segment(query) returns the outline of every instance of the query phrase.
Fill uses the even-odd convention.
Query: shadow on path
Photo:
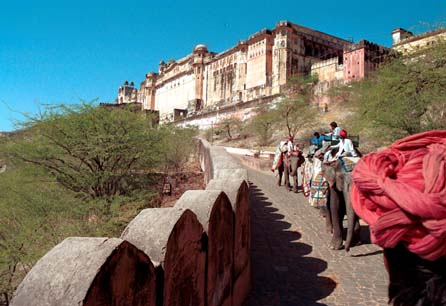
[[[335,289],[336,284],[332,279],[317,275],[327,269],[327,262],[319,259],[305,256],[312,251],[312,246],[297,241],[301,239],[301,234],[291,228],[291,224],[283,220],[284,216],[277,211],[272,205],[257,186],[250,182],[251,212],[252,257],[253,287],[251,293],[244,305],[249,306],[271,306],[326,305],[316,302],[326,297]]]

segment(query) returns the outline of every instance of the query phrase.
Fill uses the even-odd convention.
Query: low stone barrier
[[[214,306],[221,305],[228,306],[232,305],[234,253],[234,213],[230,202],[227,195],[220,191],[195,190],[197,191],[188,191],[176,202],[175,207],[187,208],[191,210],[196,214],[198,219],[203,225],[208,237],[208,242],[206,286],[206,290],[207,306]]]
[[[174,208],[153,208],[143,210],[134,218],[123,232],[121,237],[133,244],[147,254],[163,274],[164,283],[162,287],[163,291],[163,305],[190,305],[205,306],[205,298],[206,244],[207,237],[203,237],[204,231],[195,214],[186,209]]]
[[[207,190],[222,190],[227,194],[232,204],[232,208],[235,213],[234,240],[234,274],[233,305],[241,305],[247,296],[251,288],[251,272],[250,249],[250,237],[251,233],[250,224],[250,211],[249,188],[247,182],[243,178],[233,179],[219,179],[211,180],[207,186]]]
[[[256,169],[262,171],[267,171],[267,172],[271,171],[271,169],[273,162],[270,160],[255,158],[248,156],[241,156],[240,159],[241,163],[251,168]]]
[[[131,306],[156,305],[156,276],[154,267],[147,255],[128,242],[115,238],[86,238],[72,237],[66,239],[56,246],[38,261],[19,286],[12,301],[11,305],[55,306],[68,305],[116,305]]]
[[[13,306],[44,305],[144,305],[170,306],[193,305],[220,306],[242,305],[251,287],[250,238],[250,204],[247,171],[222,148],[210,146],[206,140],[199,140],[198,149],[201,167],[205,174],[206,190],[186,191],[172,208],[143,209],[128,225],[119,238],[67,238],[42,257],[27,275],[18,288],[12,300]]]

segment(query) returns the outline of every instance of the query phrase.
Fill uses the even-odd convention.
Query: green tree
[[[242,129],[242,122],[238,118],[231,116],[232,117],[227,117],[220,121],[218,125],[219,125],[219,127],[225,131],[229,139],[233,139],[233,133]]]
[[[125,194],[129,192],[128,187],[133,174],[138,170],[154,168],[158,165],[163,154],[160,138],[162,135],[152,128],[151,120],[142,115],[126,109],[111,109],[95,106],[91,103],[84,103],[74,106],[60,105],[56,107],[47,108],[37,117],[29,118],[25,125],[30,131],[26,141],[17,141],[11,146],[9,151],[14,157],[44,168],[52,174],[60,184],[70,190],[87,194],[92,198]]]
[[[445,42],[438,40],[433,48],[423,49],[407,57],[399,56],[389,57],[388,61],[365,80],[351,84],[349,90],[349,100],[351,104],[357,111],[356,122],[368,123],[369,128],[382,128],[392,131],[392,139],[432,129],[446,129],[446,47]]]
[[[162,181],[162,172],[167,164],[169,169],[181,170],[195,148],[194,138],[197,128],[181,128],[166,126],[153,129],[151,120],[143,114],[119,109],[107,109],[86,103],[73,107],[61,106],[48,109],[36,118],[32,118],[24,125],[25,129],[0,137],[0,160],[7,165],[7,170],[0,174],[0,250],[0,305],[8,304],[17,286],[38,259],[67,236],[105,236],[112,237],[120,234],[129,221],[135,217],[141,209],[156,206],[156,195]],[[117,184],[112,189],[111,184]]]
[[[85,220],[89,210],[89,204],[75,197],[73,193],[63,188],[53,179],[47,177],[45,172],[38,168],[24,163],[12,165],[8,160],[8,170],[0,175],[0,185],[2,189],[0,196],[0,305],[7,304],[20,281],[39,258],[45,254],[48,250],[67,236],[91,235],[93,228]]]
[[[312,122],[317,113],[317,109],[311,105],[311,100],[313,96],[313,88],[317,81],[317,77],[311,76],[305,77],[297,76],[290,79],[284,89],[281,101],[277,103],[275,111],[276,119],[280,126],[285,127],[289,136],[294,137],[299,130]]]
[[[255,136],[257,141],[257,145],[261,148],[261,147],[266,146],[270,143],[273,131],[272,127],[277,121],[276,113],[267,107],[262,107],[257,110],[257,114],[251,121],[248,125],[247,129],[251,131]]]
[[[162,162],[165,166],[166,172],[174,170],[177,172],[182,170],[190,157],[196,150],[196,143],[194,139],[198,134],[198,128],[193,126],[183,128],[172,126],[162,127],[158,131],[162,134],[163,144],[163,149]]]

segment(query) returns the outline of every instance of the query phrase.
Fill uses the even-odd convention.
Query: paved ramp
[[[251,190],[252,208],[252,253],[253,289],[245,305],[249,306],[334,305],[338,306],[387,305],[387,289],[388,277],[383,264],[382,250],[378,247],[368,243],[352,248],[350,252],[329,250],[330,235],[325,232],[325,222],[317,209],[310,207],[302,193],[296,194],[276,185],[276,178],[271,174],[248,169]],[[363,226],[361,235],[368,238],[367,227]]]

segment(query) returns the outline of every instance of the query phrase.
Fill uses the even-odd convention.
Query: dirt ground
[[[190,190],[201,190],[205,189],[204,178],[204,174],[201,170],[198,160],[196,160],[187,165],[186,169],[178,173],[171,173],[169,176],[171,187],[171,194],[164,193],[162,195],[160,207],[173,207],[177,201],[185,191]]]

